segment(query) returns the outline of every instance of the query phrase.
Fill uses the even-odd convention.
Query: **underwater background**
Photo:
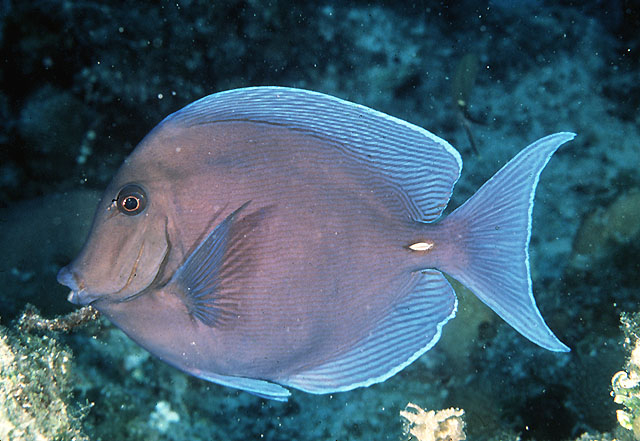
[[[638,329],[630,317],[624,335],[619,315],[640,310],[640,1],[526,1],[384,2],[198,1],[0,1],[0,440],[62,439],[93,440],[409,440],[399,413],[410,402],[425,409],[464,408],[468,439],[633,439],[640,436],[640,422],[627,422],[636,432],[619,427],[621,405],[611,397],[611,377],[624,366]],[[465,165],[447,212],[461,204],[517,152],[540,137],[558,131],[575,131],[579,137],[556,152],[541,177],[536,196],[530,253],[534,293],[543,316],[556,335],[573,350],[569,353],[551,353],[529,342],[458,285],[459,315],[444,327],[442,340],[420,359],[384,383],[348,392],[317,396],[294,391],[288,403],[275,402],[196,379],[156,360],[104,320],[72,333],[48,333],[19,327],[18,318],[28,305],[34,305],[44,317],[52,318],[76,309],[66,301],[68,289],[56,283],[56,272],[74,257],[84,241],[99,196],[127,154],[162,118],[196,99],[221,90],[256,85],[278,85],[312,89],[362,104],[414,123],[449,141],[461,154]]]

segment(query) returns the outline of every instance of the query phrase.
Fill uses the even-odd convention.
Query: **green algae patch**
[[[636,222],[640,214],[640,188],[634,188],[614,199],[616,200],[607,207],[597,209],[584,220],[576,235],[573,246],[573,252],[570,264],[577,268],[583,268],[593,264],[594,260],[608,256],[622,245],[630,244],[637,241],[640,236],[640,223]]]
[[[37,440],[82,441],[90,439],[82,432],[81,420],[87,412],[74,401],[72,394],[72,360],[71,352],[50,336],[15,333],[0,325],[0,440]]]

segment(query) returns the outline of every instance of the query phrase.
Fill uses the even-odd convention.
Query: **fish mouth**
[[[78,283],[74,273],[68,266],[64,266],[57,274],[57,281],[61,284],[70,288],[71,290],[67,298],[68,302],[78,305],[83,305],[88,303],[86,300],[86,290],[82,282]]]
[[[71,289],[66,300],[75,305],[82,306],[90,305],[97,301],[100,297],[100,295],[90,293],[86,288],[84,282],[79,282],[77,277],[73,270],[66,266],[59,271],[57,275],[57,281],[61,284],[70,288]]]

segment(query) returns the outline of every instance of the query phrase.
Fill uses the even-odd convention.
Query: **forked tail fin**
[[[443,221],[443,226],[456,238],[456,253],[442,262],[442,270],[448,273],[466,286],[482,301],[519,332],[536,344],[553,351],[569,351],[568,347],[557,338],[545,323],[537,307],[532,291],[528,254],[535,191],[541,172],[555,151],[564,143],[573,139],[576,135],[567,131],[547,136],[526,147],[491,178],[467,201]]]

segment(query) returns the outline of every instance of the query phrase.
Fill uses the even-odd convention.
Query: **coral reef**
[[[622,328],[625,335],[624,346],[630,349],[630,356],[626,365],[625,369],[616,373],[611,380],[613,397],[615,402],[624,406],[624,409],[617,409],[617,420],[622,427],[632,432],[635,439],[640,439],[640,313],[629,315],[624,313],[621,318]]]
[[[87,411],[89,406],[81,407],[72,399],[72,388],[74,381],[72,359],[70,351],[48,335],[41,336],[11,332],[7,328],[0,326],[0,440],[34,440],[85,441],[89,439],[83,431],[81,422]]]

